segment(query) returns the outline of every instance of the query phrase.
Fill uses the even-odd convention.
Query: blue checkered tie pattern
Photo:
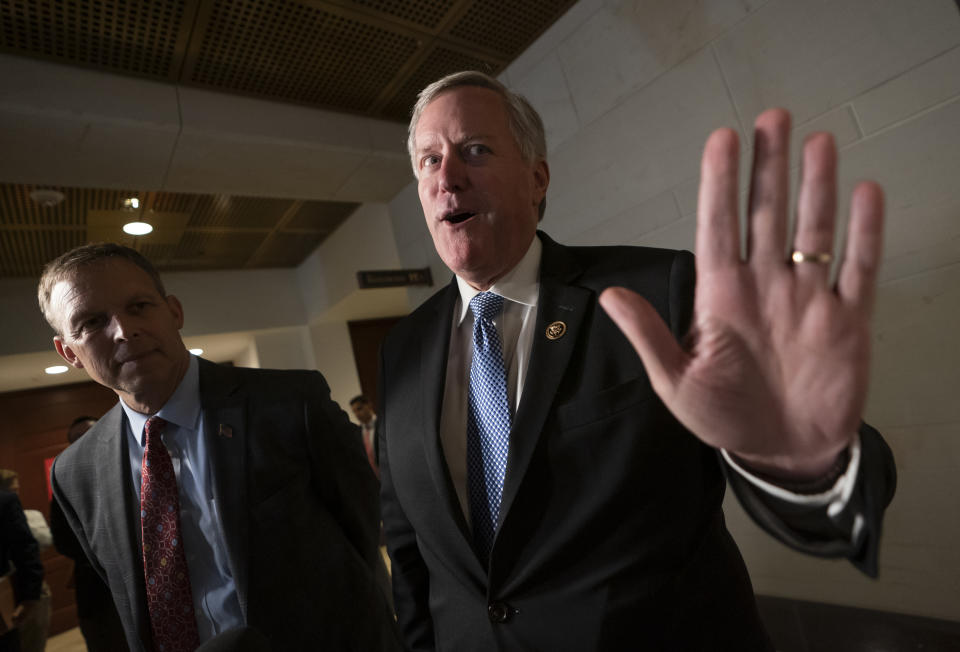
[[[507,463],[511,422],[506,370],[503,357],[501,337],[493,321],[502,311],[504,298],[489,292],[482,292],[469,301],[474,318],[474,347],[469,380],[467,431],[467,454],[469,499],[475,546],[482,559],[488,559],[498,518]]]

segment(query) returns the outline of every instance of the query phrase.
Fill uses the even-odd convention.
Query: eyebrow
[[[66,322],[67,330],[71,333],[75,332],[83,323],[90,319],[103,313],[105,311],[99,310],[89,310],[87,311],[74,313],[67,318]]]
[[[72,328],[82,323],[88,319],[105,313],[105,309],[92,309],[81,312],[74,313],[67,321],[68,325]],[[125,307],[145,300],[152,301],[156,301],[158,296],[147,292],[143,292],[132,295],[125,302]]]
[[[482,133],[478,132],[459,136],[452,142],[457,145],[476,140],[490,140],[494,138],[494,134]],[[418,142],[415,151],[419,153],[425,152],[435,148],[437,143],[440,139],[434,136],[427,136],[424,140],[423,146]]]

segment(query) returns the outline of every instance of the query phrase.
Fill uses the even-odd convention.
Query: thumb
[[[686,361],[686,355],[671,333],[666,324],[649,302],[637,293],[622,287],[613,287],[605,290],[599,297],[600,304],[614,322],[625,335],[640,357],[650,378],[653,388],[665,403],[669,405],[681,377]]]

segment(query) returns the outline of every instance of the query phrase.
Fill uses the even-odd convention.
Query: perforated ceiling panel
[[[457,3],[453,0],[424,0],[420,1],[398,0],[357,0],[352,3],[343,3],[357,5],[430,29],[436,28],[447,14]]]
[[[327,232],[331,232],[356,209],[357,204],[349,202],[326,202],[313,201],[304,203],[286,225],[287,229],[312,229]]]
[[[179,0],[0,0],[0,49],[44,58],[155,77],[175,79],[179,72],[179,61],[188,38],[196,3]]]
[[[514,0],[482,0],[474,3],[449,32],[453,36],[495,51],[509,58],[515,57],[548,25],[573,4],[573,0],[525,0],[521,2]]]
[[[446,48],[435,48],[426,58],[414,72],[408,77],[407,81],[395,94],[392,100],[383,110],[384,116],[404,123],[408,121],[418,93],[427,85],[445,75],[454,72],[464,70],[477,70],[491,74],[495,72],[491,63],[486,60]]]
[[[567,0],[0,0],[0,51],[223,92],[248,95],[406,122],[418,91],[445,74],[475,68],[495,75],[574,3]],[[352,212],[354,204],[156,192],[61,188],[67,199],[57,207],[45,208],[26,197],[34,186],[0,185],[0,277],[38,275],[45,261],[112,228],[126,197],[138,197],[141,210],[164,216],[164,235],[145,236],[135,243],[163,269],[202,269],[296,265]],[[130,243],[134,240],[118,231],[115,240]]]
[[[417,47],[416,39],[297,2],[269,2],[265,0],[214,0],[209,19],[205,26],[202,40],[187,80],[194,84],[316,105],[334,106],[356,112],[365,111]]]
[[[162,270],[218,269],[297,265],[357,208],[355,203],[172,193],[70,188],[57,188],[64,196],[63,202],[53,206],[44,206],[31,199],[30,194],[37,187],[0,183],[0,277],[39,276],[44,264],[67,250],[90,241],[109,240],[137,247]],[[136,238],[120,231],[123,223],[142,219],[151,222],[156,229],[152,234]],[[138,209],[125,208],[124,199],[138,197],[140,204]]]
[[[272,228],[280,219],[291,204],[290,200],[263,198],[251,198],[218,195],[203,197],[194,211],[188,226],[193,227]]]
[[[0,277],[20,277],[29,276],[38,277],[46,261],[51,260],[62,253],[85,242],[83,231],[12,231],[2,230],[0,234]]]
[[[417,90],[440,76],[470,67],[496,74],[572,5],[574,0],[9,0],[0,0],[0,51],[175,82],[217,90],[404,121]]]

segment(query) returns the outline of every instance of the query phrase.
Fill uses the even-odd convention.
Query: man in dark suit
[[[355,428],[331,398],[325,380],[316,372],[251,370],[218,366],[188,354],[180,337],[184,311],[175,297],[167,295],[155,269],[136,250],[102,243],[78,248],[49,263],[38,287],[41,308],[56,333],[55,348],[68,363],[86,370],[95,381],[114,390],[121,400],[82,438],[58,457],[51,472],[54,494],[88,558],[111,589],[131,650],[191,650],[225,630],[246,626],[263,633],[277,650],[322,648],[360,651],[396,648],[394,628],[383,594],[376,585],[378,514],[376,482],[364,456]]]
[[[12,589],[13,596],[16,606],[10,617],[9,623],[5,618],[0,618],[0,652],[15,652],[20,650],[20,633],[16,626],[28,619],[31,611],[37,608],[41,595],[44,572],[39,556],[39,547],[29,528],[24,512],[17,495],[12,492],[0,490],[0,577],[4,583],[9,583],[9,587],[0,587],[0,590]]]
[[[110,590],[86,556],[79,541],[67,522],[58,502],[53,499],[50,504],[50,527],[56,550],[74,561],[72,584],[74,588],[77,619],[88,652],[124,652],[128,649],[122,624],[117,613]],[[73,420],[67,431],[68,443],[73,444],[97,422],[96,417],[80,416]]]
[[[844,556],[874,575],[881,515],[893,492],[892,456],[876,432],[859,422],[866,395],[869,311],[880,253],[880,188],[866,183],[855,191],[848,249],[836,292],[827,283],[832,248],[835,151],[824,133],[807,141],[793,263],[785,260],[788,114],[768,111],[757,119],[749,256],[741,261],[737,225],[736,136],[729,130],[716,131],[705,147],[699,214],[697,270],[690,253],[643,248],[562,247],[537,229],[549,180],[543,125],[530,104],[481,73],[459,73],[425,88],[413,112],[408,143],[423,209],[436,249],[456,278],[391,331],[382,349],[379,424],[383,519],[392,563],[395,603],[403,638],[413,650],[725,650],[741,652],[773,649],[760,623],[746,567],[724,524],[721,506],[726,479],[759,524],[795,548],[826,556]]]

